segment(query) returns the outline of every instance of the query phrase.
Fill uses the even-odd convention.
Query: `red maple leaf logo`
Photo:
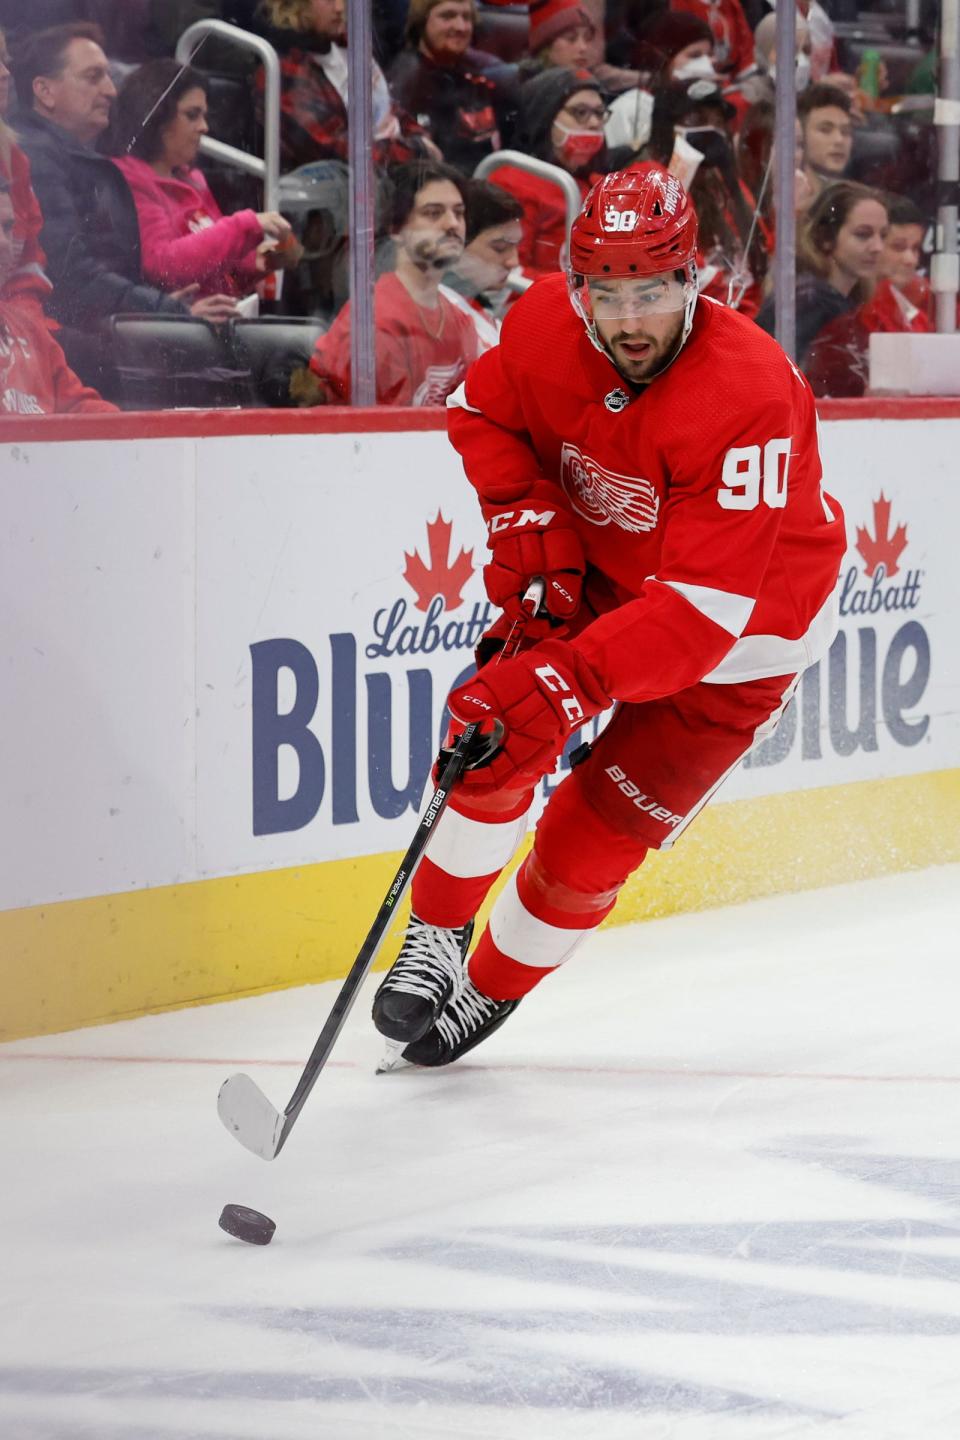
[[[416,594],[415,608],[425,612],[436,595],[443,597],[445,609],[454,610],[463,603],[463,589],[474,572],[473,550],[461,549],[456,559],[451,562],[450,555],[452,524],[444,519],[439,511],[436,519],[427,525],[428,544],[430,565],[429,569],[417,551],[405,553],[404,577]]]
[[[907,543],[907,528],[900,524],[891,536],[890,529],[891,502],[881,493],[879,499],[873,503],[875,533],[872,537],[864,526],[857,527],[857,548],[865,562],[867,576],[872,577],[880,564],[884,565],[886,577],[893,577],[899,572],[898,560]]]

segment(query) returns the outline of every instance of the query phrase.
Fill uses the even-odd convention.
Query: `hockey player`
[[[771,338],[738,313],[696,296],[696,213],[678,181],[656,164],[604,176],[588,195],[570,236],[570,275],[544,278],[514,305],[498,346],[480,358],[448,402],[450,435],[478,495],[489,533],[488,595],[511,619],[532,576],[544,577],[547,618],[527,631],[528,648],[500,664],[482,663],[505,630],[501,624],[481,643],[481,670],[448,699],[455,721],[503,725],[502,745],[488,764],[466,771],[413,882],[411,920],[400,956],[376,993],[374,1023],[417,1065],[449,1064],[497,1028],[531,989],[565,961],[613,908],[622,885],[650,850],[671,846],[752,744],[773,729],[804,670],[827,651],[838,623],[834,590],[845,545],[841,508],[822,490],[814,401],[805,379]],[[616,702],[613,718],[548,801],[531,852],[503,893],[468,964],[463,963],[476,910],[524,834],[533,791],[574,731]]]

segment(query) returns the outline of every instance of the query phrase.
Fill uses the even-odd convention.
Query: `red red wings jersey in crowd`
[[[37,306],[0,302],[0,414],[30,416],[69,413],[114,413],[117,407],[101,398],[97,391],[84,385],[67,364],[63,351],[46,329],[44,317]]]
[[[837,628],[835,586],[845,546],[842,511],[822,490],[814,400],[808,384],[773,339],[744,317],[709,300],[698,301],[691,336],[672,365],[644,389],[632,393],[611,361],[592,346],[566,295],[563,276],[540,280],[514,305],[503,326],[500,346],[480,357],[448,404],[450,437],[484,501],[515,502],[521,524],[524,495],[544,479],[556,484],[556,497],[574,516],[590,567],[585,594],[599,614],[573,641],[613,698],[640,702],[676,692],[698,682],[729,683],[796,673],[824,654]]]
[[[375,285],[375,315],[376,395],[378,404],[405,406],[440,406],[463,379],[467,366],[479,353],[476,330],[471,317],[440,294],[437,308],[427,310],[417,305],[395,273],[383,274]],[[326,385],[332,403],[349,403],[350,393],[350,302],[341,310],[329,331],[318,340],[309,367]]]

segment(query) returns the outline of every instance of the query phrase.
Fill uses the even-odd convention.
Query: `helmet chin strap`
[[[677,359],[691,332],[698,297],[698,290],[696,285],[697,275],[695,262],[691,262],[686,268],[689,279],[694,282],[694,288],[684,307],[684,321],[681,335],[672,355],[649,379],[657,378],[661,374]],[[634,383],[621,371],[610,349],[599,337],[594,320],[587,312],[577,292],[569,292],[572,306],[583,322],[588,338],[593,346],[611,362],[628,383]]]

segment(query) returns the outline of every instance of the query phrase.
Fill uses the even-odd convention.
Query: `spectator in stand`
[[[167,292],[194,286],[197,294],[211,301],[205,318],[221,322],[236,313],[236,300],[253,292],[268,269],[290,267],[299,261],[301,250],[287,221],[277,213],[245,210],[224,217],[196,161],[202,136],[208,132],[205,82],[197,72],[174,61],[161,59],[145,64],[126,78],[114,108],[109,148],[131,191],[137,209],[143,276]]]
[[[87,382],[103,390],[108,377],[101,325],[116,313],[162,312],[182,315],[188,313],[183,296],[143,283],[136,209],[124,177],[108,158],[97,153],[92,145],[109,125],[111,105],[116,93],[96,28],[83,24],[58,27],[28,36],[17,54],[13,66],[19,102],[18,135],[31,163],[32,182],[44,219],[40,240],[47,255],[47,272],[54,287],[45,307],[61,328],[57,336],[73,369]],[[190,309],[202,315],[208,302],[200,299]]]
[[[607,152],[604,129],[607,110],[599,83],[589,72],[556,66],[525,82],[521,88],[522,150],[571,173],[584,197],[595,180],[615,166]],[[532,278],[560,269],[567,230],[565,193],[554,183],[507,164],[487,176],[520,200],[524,214],[520,259],[525,273]]]
[[[263,0],[263,11],[276,29],[270,37],[281,51],[281,165],[285,172],[322,158],[348,159],[347,100],[347,61],[344,0]],[[420,155],[441,159],[439,150],[413,118],[396,110],[383,73],[375,62],[373,70],[374,136],[374,162],[379,166],[404,163]],[[264,79],[262,68],[257,75],[257,95],[262,118]]]
[[[16,233],[17,222],[9,183],[0,177],[0,415],[32,416],[62,413],[109,413],[117,408],[101,398],[94,389],[86,387],[68,366],[62,350],[53,339],[36,304],[22,299],[9,298],[8,284],[19,263]]]
[[[39,242],[43,219],[31,182],[29,161],[4,119],[8,109],[10,94],[10,64],[5,35],[0,29],[0,178],[9,183],[10,198],[14,208],[13,259],[0,298],[31,302],[41,310],[52,288],[45,272],[45,257]]]
[[[464,178],[452,167],[426,160],[400,167],[393,174],[393,206],[390,229],[396,248],[396,270],[380,277],[375,288],[376,358],[376,399],[379,404],[402,406],[441,406],[463,378],[478,351],[475,325],[470,316],[441,293],[443,274],[462,256],[465,238]],[[350,302],[341,310],[329,331],[319,340],[307,370],[294,373],[290,395],[301,404],[350,402]]]
[[[588,8],[579,0],[533,0],[529,7],[529,56],[520,66],[522,78],[528,79],[544,70],[559,66],[588,71],[598,80],[607,95],[616,95],[634,88],[642,82],[638,70],[618,66],[598,56],[597,26]]]
[[[827,323],[813,341],[805,370],[816,395],[854,398],[863,395],[869,384],[869,338],[872,333],[930,333],[934,328],[934,308],[929,283],[918,271],[926,226],[921,212],[910,199],[895,195],[883,195],[889,223],[879,264],[880,277],[872,294],[855,310]]]
[[[802,168],[814,195],[843,177],[849,164],[853,141],[853,126],[850,100],[844,91],[833,85],[815,84],[804,91],[797,101],[797,114],[801,126],[802,148]]]
[[[697,79],[667,85],[656,95],[650,143],[645,156],[667,166],[686,188],[698,213],[698,265],[700,293],[753,317],[758,313],[774,237],[754,195],[741,178],[729,126],[735,112],[715,82]]]
[[[775,96],[776,68],[776,15],[771,12],[762,18],[754,32],[757,73],[747,77],[742,82],[740,88],[746,100],[751,104],[764,100],[773,102]],[[809,27],[798,12],[796,28],[795,88],[798,96],[809,86],[811,78],[811,41]]]
[[[511,275],[519,275],[519,248],[522,237],[523,208],[516,198],[498,185],[484,180],[470,180],[466,186],[466,243],[462,254],[445,276],[440,292],[469,314],[476,328],[480,353],[498,343],[501,321],[508,305],[518,292],[507,285]]]
[[[476,16],[475,0],[411,0],[406,27],[407,44],[389,70],[390,87],[397,104],[426,128],[447,162],[469,175],[486,155],[501,147],[500,124],[516,106],[516,67],[506,65],[496,56],[471,48]]]
[[[674,11],[691,13],[709,25],[714,39],[713,66],[722,80],[729,83],[739,80],[753,70],[755,63],[754,38],[739,0],[671,0],[669,8]]]
[[[879,277],[888,221],[886,206],[880,193],[853,182],[841,181],[823,189],[813,201],[800,230],[797,243],[796,344],[798,365],[806,372],[814,342],[826,325],[853,311],[871,297]],[[774,333],[775,315],[773,296],[766,300],[756,320],[768,333]]]
[[[911,199],[898,195],[887,195],[885,199],[888,212],[888,228],[880,267],[882,279],[902,297],[909,306],[927,315],[932,323],[934,306],[929,280],[920,273],[924,238],[928,227],[923,213]]]
[[[612,54],[626,54],[638,78],[635,87],[618,94],[611,104],[605,130],[608,146],[622,146],[635,153],[641,151],[650,138],[655,93],[666,85],[699,79],[718,84],[719,78],[713,66],[714,38],[708,23],[691,14],[664,10],[647,17],[641,24],[635,37],[621,35],[610,48]]]

